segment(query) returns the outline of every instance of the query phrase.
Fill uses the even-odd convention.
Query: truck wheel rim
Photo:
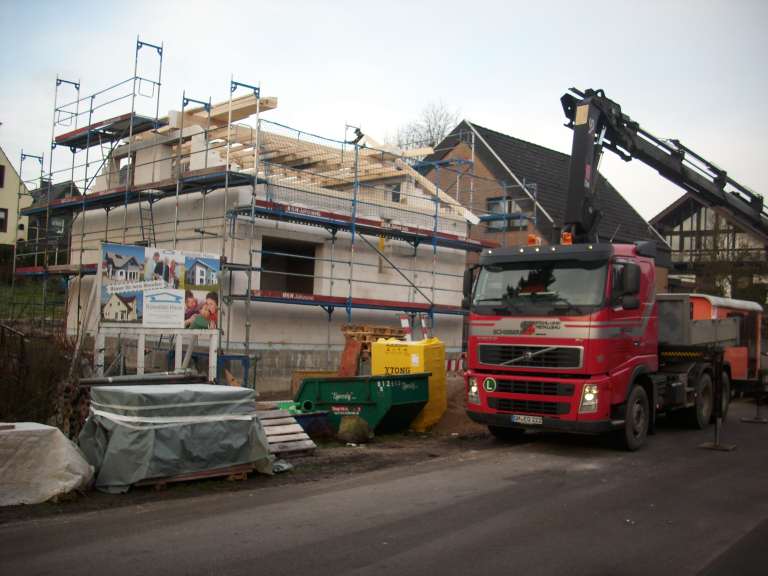
[[[639,438],[644,434],[646,426],[646,416],[644,407],[640,401],[636,401],[633,405],[632,410],[632,433],[635,438]]]

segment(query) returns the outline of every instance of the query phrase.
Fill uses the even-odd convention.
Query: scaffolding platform
[[[167,120],[159,120],[129,112],[121,115],[98,122],[62,134],[55,137],[54,141],[57,146],[64,146],[74,149],[84,149],[89,147],[120,140],[131,134],[135,135],[167,124]]]
[[[261,302],[317,306],[324,308],[330,314],[335,308],[352,309],[384,310],[411,313],[427,313],[457,315],[465,315],[467,311],[457,306],[412,302],[408,302],[362,298],[350,298],[337,296],[258,290],[252,290],[250,298],[251,302]],[[235,301],[245,301],[249,297],[242,295],[234,295],[230,298]]]
[[[61,275],[68,276],[84,274],[83,275],[95,274],[97,270],[98,264],[85,264],[81,265],[75,264],[66,264],[62,265],[38,266],[17,267],[15,270],[15,275],[21,277],[47,276],[54,275]]]
[[[415,246],[426,242],[441,247],[479,252],[486,248],[495,248],[498,244],[467,239],[456,235],[410,226],[398,226],[386,225],[381,221],[358,217],[353,218],[347,215],[278,203],[272,201],[254,200],[254,206],[241,206],[233,209],[232,213],[239,216],[250,216],[252,210],[255,217],[284,221],[325,228],[333,232],[342,231],[354,231],[360,234],[403,240]]]
[[[167,179],[162,181],[131,187],[126,192],[126,186],[120,186],[100,192],[88,194],[83,197],[69,197],[55,200],[50,203],[32,205],[21,210],[21,215],[26,216],[43,213],[50,209],[51,213],[70,211],[81,209],[111,208],[146,200],[147,191],[157,191],[153,196],[153,201],[176,195],[177,185],[177,179]],[[223,188],[229,175],[229,186],[249,185],[253,184],[253,176],[245,173],[224,170],[220,167],[216,167],[185,172],[179,180],[179,194],[186,194],[208,189]]]

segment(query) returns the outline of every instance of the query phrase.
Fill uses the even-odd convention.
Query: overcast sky
[[[245,83],[261,83],[263,95],[279,97],[279,107],[264,117],[341,140],[346,122],[381,140],[418,114],[431,101],[441,101],[474,123],[568,153],[572,132],[564,127],[559,97],[569,86],[601,88],[641,125],[659,137],[676,138],[728,171],[731,176],[762,194],[768,189],[768,65],[768,2],[757,0],[704,1],[516,2],[425,2],[197,1],[63,2],[1,0],[5,27],[0,42],[0,144],[16,165],[21,151],[48,155],[56,74],[82,81],[83,95],[132,76],[135,38],[166,46],[160,112],[179,108],[183,89],[197,99],[226,100],[230,75]],[[625,163],[607,152],[601,170],[643,216],[650,218],[680,195],[680,190],[640,163]],[[143,50],[140,71],[151,75],[152,53]]]

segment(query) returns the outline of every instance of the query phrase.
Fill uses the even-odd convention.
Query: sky
[[[510,1],[440,2],[254,1],[199,1],[64,2],[1,0],[5,29],[0,39],[0,145],[17,166],[20,152],[49,155],[56,76],[81,82],[83,96],[133,76],[135,38],[164,46],[160,114],[181,107],[182,92],[198,100],[226,101],[230,78],[262,87],[262,95],[278,97],[278,108],[263,117],[327,137],[343,139],[345,124],[355,125],[381,142],[432,102],[440,102],[474,123],[563,152],[570,152],[572,132],[566,128],[559,98],[569,87],[602,89],[647,130],[660,138],[675,138],[725,170],[738,181],[763,195],[768,188],[768,106],[764,105],[768,82],[768,2],[758,0],[700,1]],[[607,151],[600,169],[643,217],[650,218],[683,193],[639,161],[627,163]],[[141,50],[138,74],[149,76],[156,74],[154,52]],[[39,169],[29,159],[24,164],[25,179]],[[75,94],[65,84],[59,92],[64,101]],[[149,99],[140,99],[136,110],[145,112]]]

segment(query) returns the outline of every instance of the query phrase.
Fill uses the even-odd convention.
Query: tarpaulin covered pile
[[[104,386],[91,388],[91,411],[79,439],[80,446],[89,461],[96,469],[95,487],[110,492],[124,492],[133,484],[145,479],[162,478],[252,463],[259,472],[272,473],[272,461],[263,429],[256,415],[255,391],[251,389],[203,384]]]
[[[92,479],[93,470],[76,446],[57,428],[31,422],[13,423],[9,428],[0,430],[0,506],[22,504],[37,504],[71,491],[86,488]]]

